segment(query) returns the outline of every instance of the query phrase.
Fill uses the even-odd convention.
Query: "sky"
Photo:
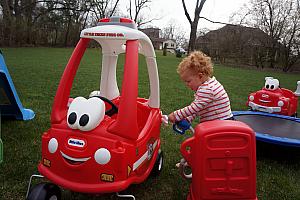
[[[160,18],[162,19],[153,21],[152,25],[161,28],[166,27],[170,22],[174,22],[184,31],[186,35],[189,35],[190,30],[190,26],[188,21],[184,13],[182,2],[181,0],[152,0],[151,4],[151,8],[149,16],[151,15],[156,18]],[[243,5],[250,0],[207,0],[205,3],[200,15],[214,21],[225,22],[223,23],[228,23],[231,15],[235,12],[239,11]],[[225,25],[211,23],[201,18],[198,25],[198,28],[207,28],[211,30],[217,29]],[[185,0],[190,15],[193,20],[193,16],[196,0]]]

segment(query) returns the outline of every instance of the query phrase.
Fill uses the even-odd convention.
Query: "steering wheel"
[[[107,110],[105,113],[106,115],[111,116],[114,114],[118,113],[118,107],[110,100],[104,97],[100,96],[91,96],[93,97],[97,97],[99,98],[110,105],[111,105],[111,109]]]

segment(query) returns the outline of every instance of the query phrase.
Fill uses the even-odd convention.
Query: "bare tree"
[[[247,25],[251,23],[249,22],[248,21],[249,15],[251,14],[251,10],[248,8],[247,4],[245,4],[237,11],[232,13],[229,18],[229,22],[232,24],[239,25]]]
[[[107,18],[105,17],[110,17],[115,14],[115,12],[118,6],[119,0],[90,0],[91,4],[91,10],[96,17],[96,19]]]
[[[148,8],[150,11],[150,7],[151,0],[127,0],[129,1],[129,5],[127,8],[127,10],[129,14],[129,18],[130,18],[135,21],[138,27],[150,23],[155,20],[160,19],[155,17],[151,18],[146,17],[146,15],[144,15],[142,11]]]
[[[269,35],[272,39],[269,58],[270,67],[274,68],[279,49],[284,49],[284,66],[283,70],[288,71],[295,62],[295,58],[299,58],[299,54],[297,54],[298,45],[296,45],[299,40],[299,33],[300,25],[299,21],[300,17],[299,2],[298,0],[287,0],[283,1],[275,0],[252,0],[250,3],[250,15],[252,22],[252,26],[259,28]]]
[[[165,39],[174,39],[175,31],[176,27],[175,23],[171,22],[167,24],[167,26],[163,28],[161,33],[161,37]]]
[[[185,2],[185,0],[182,0],[182,4],[184,9],[185,15],[187,18],[190,24],[191,30],[190,34],[190,38],[188,48],[188,53],[194,50],[195,49],[195,45],[197,32],[198,23],[200,18],[200,14],[204,5],[206,1],[207,0],[197,0],[196,3],[194,13],[194,19],[192,20],[189,13],[188,12]]]
[[[289,18],[288,22],[287,27],[283,32],[283,36],[281,39],[281,41],[284,47],[283,66],[283,71],[287,72],[288,71],[292,68],[295,63],[300,60],[300,8],[299,1],[291,5],[293,8],[290,15],[287,17]]]
[[[167,39],[174,39],[176,42],[176,46],[178,46],[182,47],[186,44],[187,40],[185,36],[185,33],[181,27],[172,20],[172,21],[169,22],[166,27],[163,28],[161,33],[161,37]]]
[[[74,43],[78,38],[78,32],[83,20],[82,16],[84,16],[87,10],[86,2],[82,0],[78,1],[72,0],[58,0],[54,1],[44,0],[0,0],[0,4],[2,8],[2,12],[3,18],[0,18],[1,24],[0,31],[2,36],[0,39],[0,44],[8,46],[37,45],[35,44],[43,45],[56,44],[59,37],[61,44],[68,45],[68,42]]]
[[[129,0],[129,7],[128,9],[131,20],[132,18],[137,24],[138,22],[138,17],[140,17],[141,10],[148,7],[148,4],[152,1],[148,0],[134,0],[134,4],[132,1],[133,0]]]

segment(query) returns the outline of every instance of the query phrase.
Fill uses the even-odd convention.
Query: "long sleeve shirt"
[[[191,122],[193,120],[199,115],[201,122],[219,119],[227,119],[233,116],[231,111],[230,102],[228,95],[223,86],[213,77],[207,81],[200,85],[194,95],[195,99],[191,104],[181,109],[175,111],[174,114],[177,121],[184,119],[186,119]]]

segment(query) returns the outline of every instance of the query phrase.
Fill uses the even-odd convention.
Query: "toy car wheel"
[[[28,195],[27,200],[60,200],[61,198],[61,191],[59,187],[58,186],[51,183],[40,183],[32,188]]]
[[[163,164],[163,151],[162,153],[161,149],[159,149],[155,164],[154,165],[154,166],[151,173],[152,173],[153,176],[155,176],[159,175],[162,170]]]

